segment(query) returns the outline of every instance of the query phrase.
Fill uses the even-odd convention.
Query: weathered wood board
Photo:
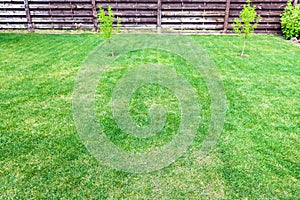
[[[122,28],[138,28],[188,30],[204,30],[221,32],[232,30],[231,24],[238,16],[246,0],[0,0],[0,29],[15,28],[28,28],[29,30],[40,29],[72,29],[85,28],[97,30],[97,20],[96,15],[98,11],[98,6],[106,7],[111,5],[115,14],[122,18]],[[280,16],[288,0],[252,0],[252,4],[256,6],[257,11],[262,17],[261,21],[257,28],[257,32],[264,33],[280,33]]]

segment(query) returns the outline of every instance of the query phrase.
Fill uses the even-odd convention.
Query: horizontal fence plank
[[[26,29],[27,27],[27,25],[25,24],[0,24],[0,28],[3,29]]]
[[[24,0],[1,0],[0,4],[1,3],[24,3]]]
[[[219,30],[223,29],[223,25],[218,25],[210,24],[212,25],[208,24],[204,25],[198,24],[200,25],[192,24],[187,24],[179,25],[173,24],[175,25],[162,25],[162,28],[172,29],[176,29],[193,30],[198,30],[196,29],[205,30]]]
[[[36,24],[35,23],[34,28],[43,29],[81,29],[79,28],[92,29],[93,27],[93,25],[91,24],[83,24],[79,25],[78,23],[78,25],[74,24],[69,24],[63,23],[65,24]]]
[[[210,4],[206,3],[198,4],[191,3],[193,4],[187,4],[173,3],[170,3],[166,4],[162,4],[162,9],[169,10],[224,10],[225,8],[225,4]]]
[[[179,18],[162,18],[162,23],[209,23],[220,22],[224,22],[224,18],[220,17],[195,17],[187,18],[183,18],[177,17]]]
[[[0,2],[0,10],[4,9],[8,9],[12,10],[17,9],[24,9],[24,3],[20,4],[5,3],[1,3],[1,0]]]
[[[10,24],[17,23],[26,23],[27,21],[26,17],[22,18],[0,18],[0,23],[12,23]]]
[[[107,8],[108,6],[112,6],[115,10],[118,9],[126,9],[130,10],[140,9],[144,10],[142,9],[151,9],[156,10],[157,8],[157,4],[155,3],[137,3],[139,4],[133,3],[97,3],[97,6],[102,6],[103,8]]]
[[[226,0],[162,0],[163,3],[226,3]]]
[[[162,11],[162,16],[188,16],[186,17],[193,16],[224,16],[224,12],[226,11],[219,12],[211,11],[184,11],[176,12]]]
[[[7,11],[5,10],[1,10],[0,15],[1,16],[17,16],[24,15],[25,17],[26,13],[24,9],[24,11],[19,11],[11,10]]]

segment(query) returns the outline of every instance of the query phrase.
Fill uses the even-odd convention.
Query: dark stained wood
[[[26,14],[27,22],[28,26],[28,30],[31,32],[33,32],[33,30],[31,18],[29,7],[28,0],[24,0],[24,6]]]
[[[230,3],[231,1],[230,0],[226,0],[226,7],[225,11],[224,24],[223,32],[226,33],[228,28],[229,13],[230,11]]]
[[[174,30],[191,30],[199,32],[201,31],[205,32],[212,31],[233,33],[231,25],[236,17],[237,19],[246,1],[247,0],[0,0],[0,28],[27,28],[31,31],[34,28],[43,28],[74,29],[83,28],[92,29],[96,32],[98,21],[96,15],[98,11],[98,5],[106,8],[111,5],[116,16],[121,17],[122,21],[122,27],[125,29],[140,29],[148,28],[160,30],[162,28],[168,28]],[[257,12],[263,17],[256,31],[262,33],[280,33],[280,15],[286,6],[287,0],[252,0],[252,4],[256,6]],[[299,4],[299,0],[293,0],[294,4]]]
[[[158,33],[161,33],[162,16],[162,0],[158,0],[157,5],[157,29]]]
[[[98,29],[97,14],[96,0],[91,0],[92,2],[92,9],[93,17],[92,15],[93,21],[94,30],[96,33]]]
[[[294,6],[298,4],[298,0],[294,0],[293,4]]]

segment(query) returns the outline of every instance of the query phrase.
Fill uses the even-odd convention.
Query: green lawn
[[[218,69],[222,79],[227,99],[227,111],[224,127],[215,149],[204,159],[197,159],[202,140],[208,127],[210,112],[210,100],[205,83],[197,72],[187,63],[178,56],[164,51],[149,49],[145,52],[135,51],[118,58],[114,67],[107,71],[99,83],[96,95],[97,119],[110,140],[127,151],[150,151],[155,147],[164,145],[171,141],[179,121],[179,105],[172,93],[165,88],[154,84],[142,87],[133,94],[130,111],[136,123],[140,125],[147,125],[149,118],[147,111],[151,103],[159,102],[170,110],[167,116],[167,123],[164,130],[152,138],[140,140],[122,133],[115,122],[107,105],[114,87],[126,70],[144,64],[151,63],[171,66],[185,77],[198,93],[201,104],[201,121],[196,139],[188,151],[174,163],[162,170],[144,174],[133,174],[114,170],[98,162],[84,146],[78,134],[73,120],[72,99],[74,81],[82,63],[91,51],[102,42],[97,35],[88,34],[76,35],[16,34],[0,33],[0,199],[182,199],[298,199],[300,195],[300,61],[300,47],[288,42],[277,36],[271,35],[255,35],[250,39],[245,53],[250,57],[235,56],[241,51],[242,41],[235,35],[199,35],[189,36],[208,53]]]

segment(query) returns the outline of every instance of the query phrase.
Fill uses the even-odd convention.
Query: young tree
[[[256,10],[255,6],[250,6],[251,0],[247,0],[247,4],[245,4],[240,14],[240,19],[235,18],[234,23],[232,24],[234,31],[242,37],[244,42],[242,51],[241,56],[244,56],[244,52],[246,45],[246,40],[251,36],[254,31],[254,30],[259,22],[259,19],[261,19],[261,16],[256,13],[255,8]]]
[[[115,18],[115,16],[112,11],[112,7],[110,6],[108,6],[107,13],[108,14],[106,14],[104,9],[100,6],[99,7],[99,13],[97,14],[99,22],[99,28],[101,37],[103,37],[106,42],[110,45],[110,47],[112,54],[110,55],[114,56],[114,51],[111,42],[112,35],[117,33],[120,32],[121,20],[121,18],[117,17],[117,24],[115,28],[113,25]]]

